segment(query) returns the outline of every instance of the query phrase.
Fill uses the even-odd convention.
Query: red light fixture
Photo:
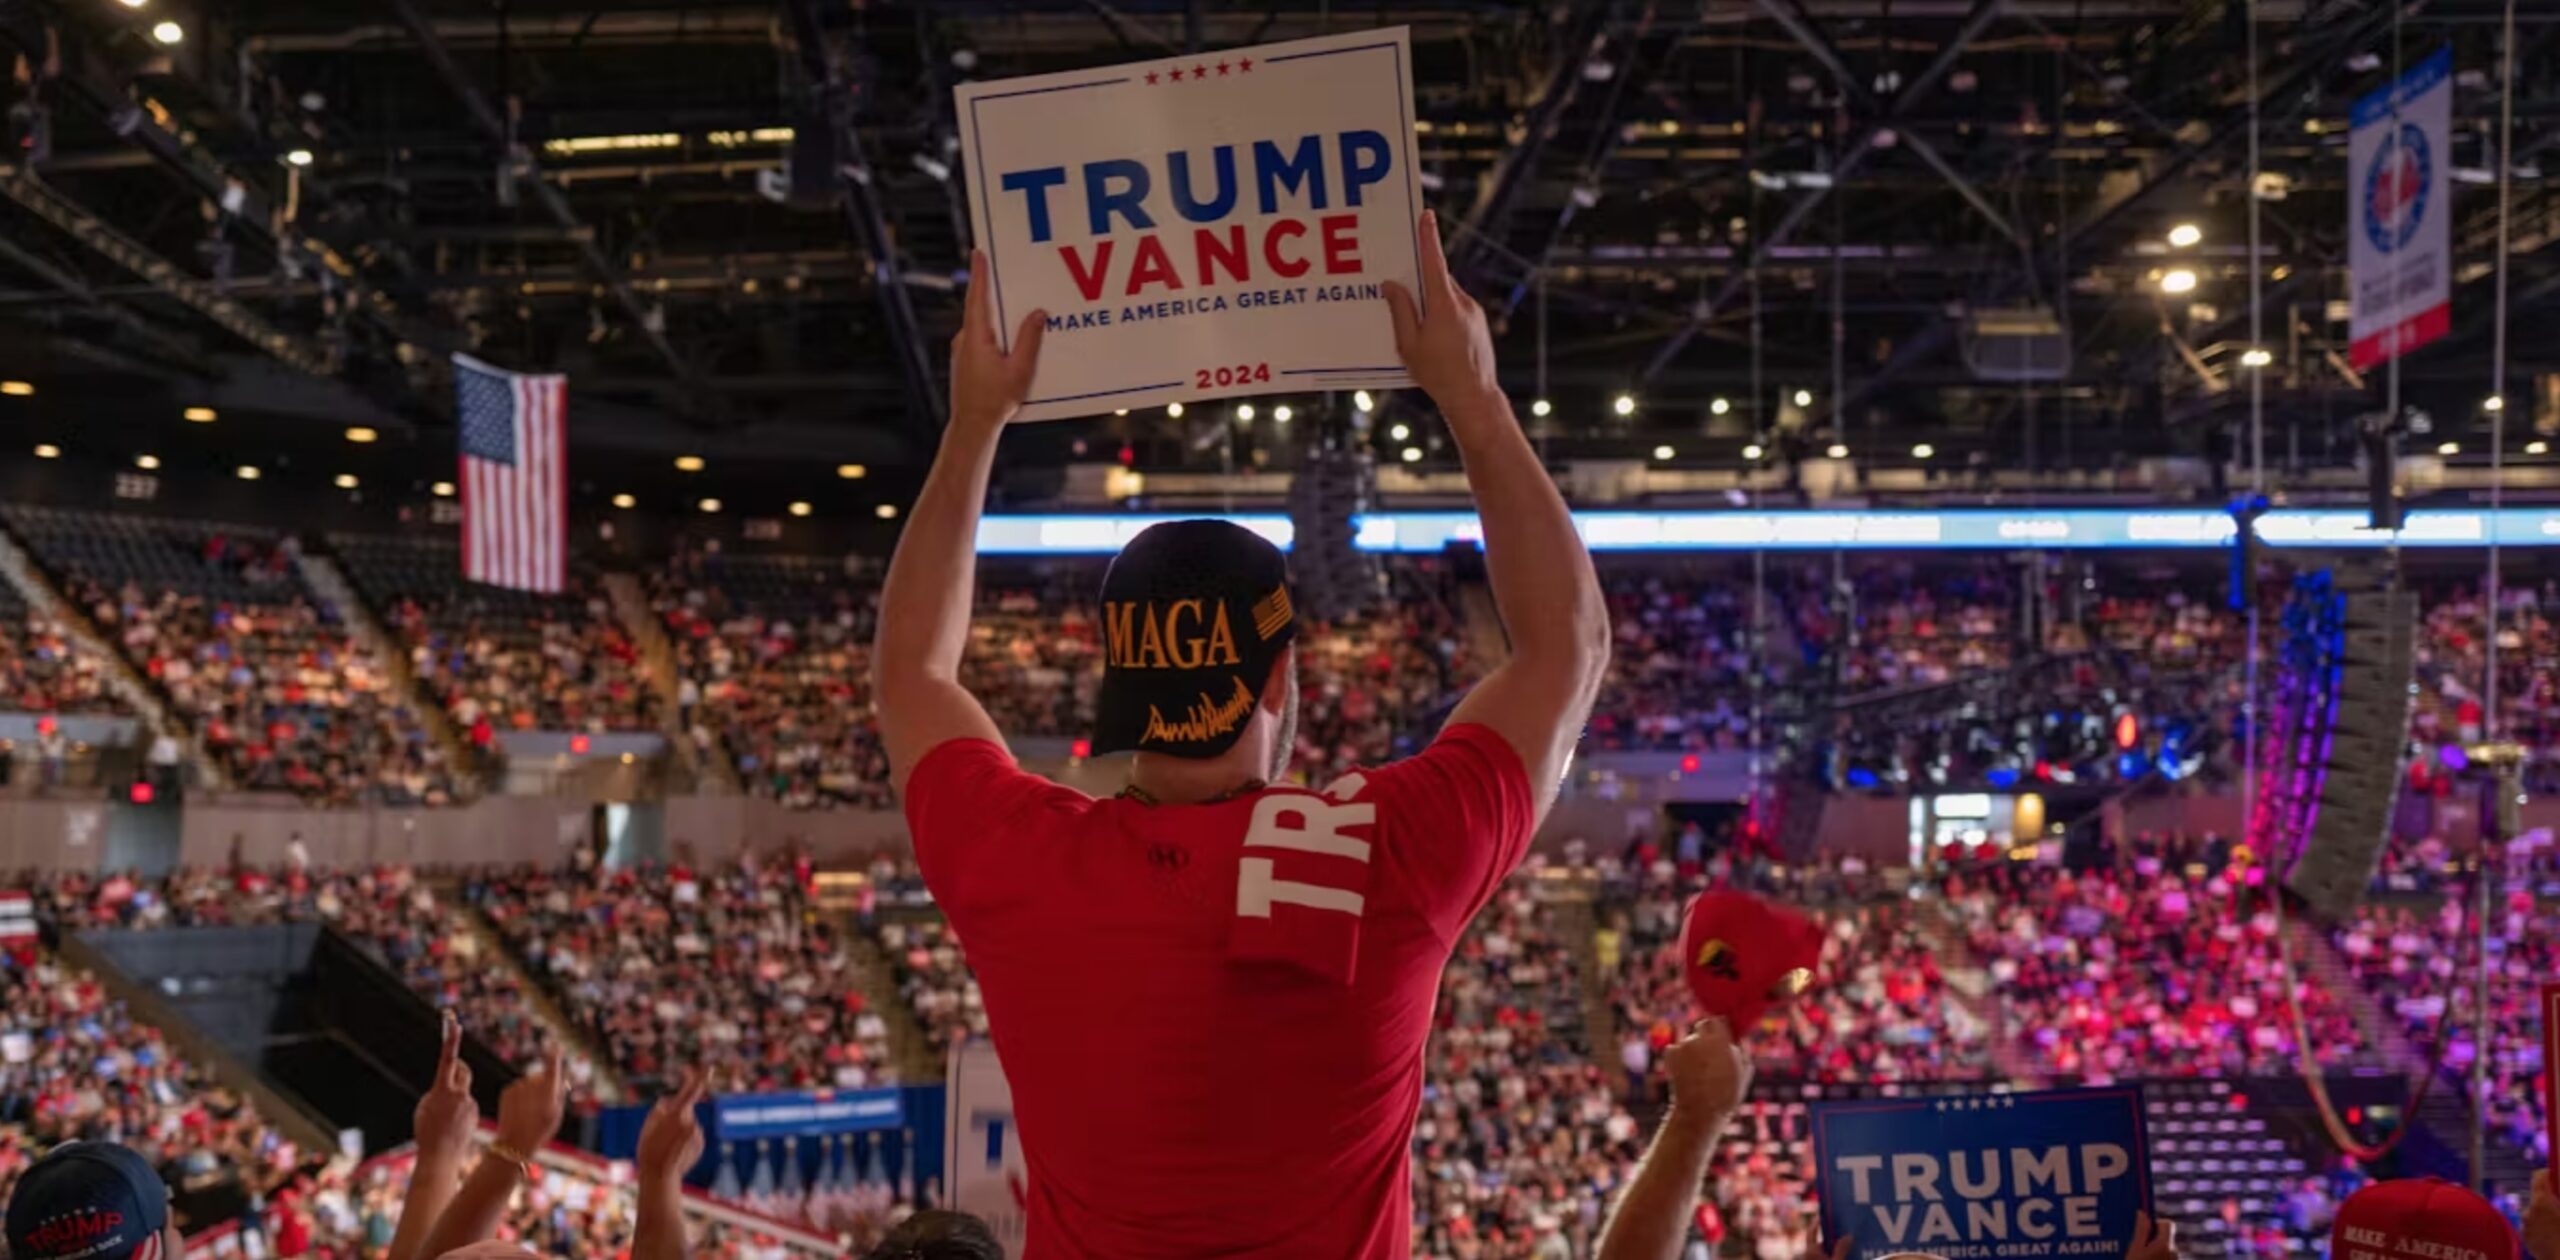
[[[2136,716],[2129,711],[2118,715],[2113,728],[2115,741],[2120,749],[2131,749],[2140,741],[2140,725]]]
[[[570,749],[573,754],[582,755],[589,753],[591,745],[590,737],[584,734],[577,734],[572,736],[570,743]]]
[[[1070,750],[1072,759],[1081,760],[1090,757],[1092,748],[1091,740],[1087,738],[1077,738],[1072,741]]]
[[[147,781],[135,781],[130,785],[129,796],[131,803],[138,805],[149,805],[155,800],[155,791],[153,785]]]
[[[1680,771],[1685,774],[1693,774],[1699,771],[1701,763],[1699,757],[1695,753],[1684,755],[1680,762]]]

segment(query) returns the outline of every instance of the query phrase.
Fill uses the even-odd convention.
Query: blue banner
[[[903,1092],[895,1087],[847,1091],[785,1092],[718,1096],[712,1102],[711,1139],[720,1142],[861,1132],[902,1128],[907,1120]]]
[[[2149,1209],[2151,1194],[2141,1094],[2134,1086],[2049,1092],[1817,1102],[1812,1107],[1814,1152],[1819,1171],[1825,1248],[1845,1233],[1854,1238],[1851,1260],[1916,1253],[1953,1260],[2047,1260],[2060,1257],[2119,1257],[2133,1238],[2136,1212]]]

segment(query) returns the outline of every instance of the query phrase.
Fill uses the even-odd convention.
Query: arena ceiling
[[[2260,281],[2270,458],[2344,459],[2352,418],[2380,406],[2388,385],[2343,370],[2344,151],[2348,103],[2441,44],[2456,50],[2456,333],[2406,362],[2402,391],[2459,441],[2488,396],[2501,5],[2494,0],[2267,0],[2251,10],[2222,0],[1582,0],[1542,4],[864,3],[836,0],[579,3],[527,0],[0,0],[0,57],[16,55],[9,166],[0,187],[0,375],[43,381],[11,418],[182,440],[185,406],[216,406],[228,441],[325,450],[362,423],[410,452],[448,449],[447,353],[573,374],[575,442],[594,459],[661,466],[669,455],[907,471],[928,454],[968,240],[948,93],[955,83],[1398,23],[1413,27],[1423,165],[1468,281],[1494,312],[1514,393],[1551,398],[1554,453],[1735,462],[1752,442],[1799,451],[1841,437],[1863,458],[2092,466],[2138,454],[2213,453],[2246,423],[2250,370],[2247,108],[2254,82],[2262,149]],[[2560,196],[2560,18],[2529,2],[2515,57],[2511,308],[2524,331],[2560,310]],[[2072,349],[2066,377],[2031,386],[1979,379],[1961,349],[1982,312],[2042,307]],[[1056,426],[1049,441],[1137,442],[1150,462],[1217,462],[1221,437],[1154,414]],[[2517,335],[2505,394],[2524,400],[2560,362],[2547,336]],[[2197,285],[2172,296],[2160,278],[2183,268]]]

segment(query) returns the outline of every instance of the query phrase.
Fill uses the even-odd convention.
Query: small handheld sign
[[[1811,1116],[1826,1248],[1845,1234],[1853,1240],[1849,1260],[1875,1260],[1913,1252],[1953,1260],[2057,1260],[2064,1257],[2121,1257],[2135,1238],[2137,1213],[2150,1210],[2151,1192],[2141,1093],[2133,1086],[2031,1093],[1891,1098],[1813,1103]]]
[[[955,92],[974,233],[992,265],[1000,337],[1034,308],[1048,313],[1042,361],[1021,418],[1039,420],[1218,397],[1400,387],[1410,384],[1396,353],[1382,283],[1418,284],[1420,192],[1415,157],[1408,31],[1397,28],[962,86]]]

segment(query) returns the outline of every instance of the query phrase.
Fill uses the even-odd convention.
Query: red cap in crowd
[[[1683,973],[1703,1015],[1723,1017],[1738,1033],[1757,1023],[1772,1004],[1790,999],[1808,987],[1820,953],[1822,928],[1806,916],[1744,893],[1710,890],[1696,897],[1687,908],[1681,946]]]
[[[2502,1214],[2480,1195],[2445,1181],[2431,1178],[2394,1180],[2373,1184],[2348,1197],[2335,1214],[2331,1254],[2334,1260],[2444,1260],[2448,1257],[2484,1257],[2488,1260],[2519,1260],[2520,1247],[2516,1233]]]

